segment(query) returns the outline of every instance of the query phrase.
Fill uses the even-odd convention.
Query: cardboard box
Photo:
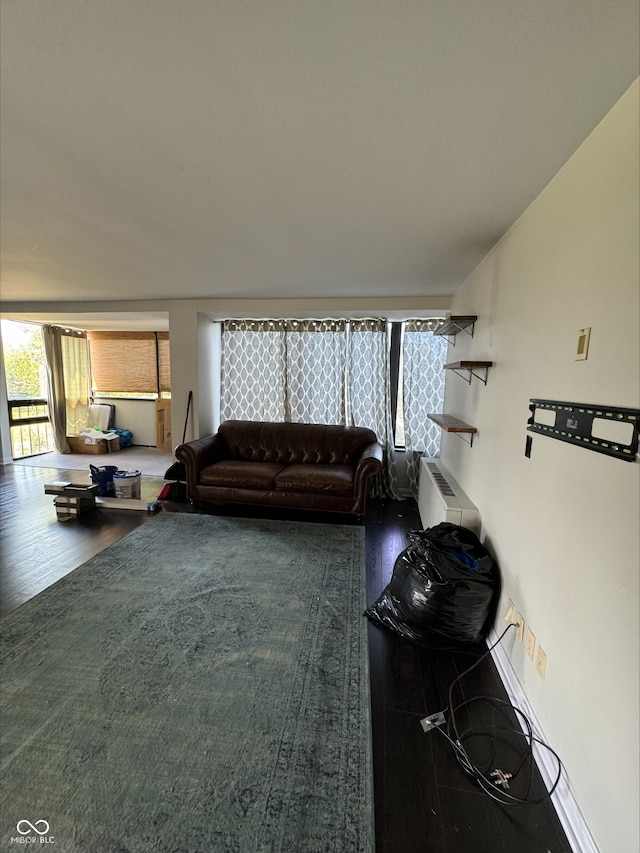
[[[77,435],[75,436],[67,436],[67,441],[72,453],[80,453],[99,454],[115,452],[119,450],[119,438],[107,439],[102,439],[95,441],[86,440],[83,436]]]

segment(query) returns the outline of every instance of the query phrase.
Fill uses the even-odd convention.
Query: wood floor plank
[[[450,685],[487,651],[484,643],[461,651],[437,651],[413,646],[390,632],[372,626],[370,644],[376,808],[377,853],[495,853],[569,853],[570,848],[551,803],[510,807],[493,802],[460,766],[448,741],[436,730],[425,735],[419,723],[421,717],[448,708]],[[415,502],[380,502],[367,518],[368,603],[373,603],[389,580],[397,555],[407,546],[406,531],[421,527]],[[487,656],[457,684],[452,700],[457,703],[481,694],[506,699],[506,693],[491,657]],[[477,722],[474,716],[467,713],[464,726]],[[543,783],[536,772],[536,791],[542,791]],[[413,681],[420,678],[421,692]],[[419,708],[420,691],[425,703]],[[486,719],[481,714],[478,720],[481,725]]]

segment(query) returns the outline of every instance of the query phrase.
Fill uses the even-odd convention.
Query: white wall
[[[115,427],[130,430],[133,434],[133,441],[134,445],[156,446],[155,407],[155,400],[141,400],[122,398],[106,398],[94,397],[95,401],[115,405]]]
[[[638,81],[624,96],[456,294],[453,313],[478,313],[474,339],[459,334],[447,360],[475,358],[495,361],[486,388],[474,379],[471,386],[448,371],[444,410],[479,428],[472,449],[457,436],[443,435],[442,459],[480,509],[484,533],[501,563],[505,598],[512,598],[549,657],[545,679],[541,681],[521,644],[509,639],[510,659],[551,745],[563,758],[574,794],[602,853],[631,853],[638,850],[638,682],[639,466],[539,435],[534,436],[531,459],[524,456],[528,402],[531,397],[632,407],[639,407],[639,206]],[[579,328],[592,327],[588,361],[574,361]]]
[[[221,324],[212,322],[206,315],[198,314],[198,353],[199,375],[198,379],[199,393],[199,423],[198,427],[200,436],[209,435],[216,432],[220,421],[220,387],[221,365]]]
[[[169,311],[171,376],[172,392],[172,430],[175,447],[182,441],[189,391],[193,391],[193,401],[186,433],[186,442],[199,437],[200,409],[199,386],[200,380],[199,357],[200,349],[198,340],[200,327],[199,315],[195,306],[188,301],[174,303]]]

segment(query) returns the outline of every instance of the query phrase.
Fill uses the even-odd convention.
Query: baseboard
[[[2,465],[6,465],[13,464],[14,461],[12,456],[8,456],[10,457],[2,457],[1,462]]]
[[[576,801],[564,772],[558,785],[552,796],[552,801],[568,840],[574,853],[600,853]],[[524,712],[530,720],[537,735],[544,741],[544,736],[527,697],[516,675],[504,645],[499,642],[492,651],[492,657],[508,695],[510,702]],[[550,789],[557,775],[557,765],[552,755],[547,750],[539,749],[536,755],[537,764],[545,785]],[[499,637],[493,630],[488,639],[488,645],[494,645]]]

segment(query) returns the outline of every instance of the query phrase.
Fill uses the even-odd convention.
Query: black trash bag
[[[391,580],[377,600],[365,613],[370,622],[394,631],[409,641],[434,649],[457,648],[482,641],[489,631],[494,621],[500,590],[500,577],[497,565],[474,533],[466,528],[448,523],[442,523],[425,530],[409,531],[407,535],[411,544],[396,559]]]

